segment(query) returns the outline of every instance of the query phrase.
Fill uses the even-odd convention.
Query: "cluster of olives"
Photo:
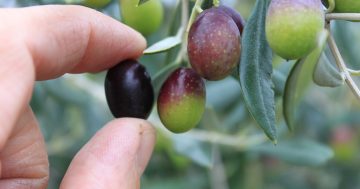
[[[157,104],[159,116],[163,124],[171,131],[177,133],[188,131],[199,123],[203,114],[205,109],[206,93],[204,79],[215,81],[220,80],[231,74],[239,63],[241,47],[241,33],[243,29],[244,22],[239,13],[229,7],[223,6],[219,6],[205,10],[200,14],[192,25],[189,32],[187,51],[191,68],[180,68],[176,70],[170,75],[161,88]]]
[[[241,35],[244,24],[242,17],[234,10],[225,6],[220,6],[204,10],[197,18],[191,26],[188,37],[188,56],[192,68],[181,67],[172,72],[163,84],[160,90],[157,102],[158,113],[161,120],[165,127],[171,131],[177,133],[186,132],[198,124],[205,110],[206,94],[204,78],[213,81],[222,79],[231,74],[239,63],[241,47]],[[105,82],[105,90],[108,103],[111,111],[115,117],[130,117],[147,118],[151,110],[154,100],[154,93],[149,75],[146,71],[144,67],[134,60],[127,60],[108,70]]]

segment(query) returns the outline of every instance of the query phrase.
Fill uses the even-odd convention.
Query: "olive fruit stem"
[[[345,81],[357,99],[360,100],[360,91],[356,84],[352,78],[350,73],[346,65],[336,44],[335,40],[331,34],[329,24],[327,24],[326,27],[328,30],[330,34],[328,38],[328,44],[331,51],[335,59],[337,65],[340,71],[344,76],[345,77]]]
[[[199,15],[203,10],[201,7],[196,7],[196,10]]]
[[[187,25],[186,33],[188,33],[190,30],[190,28],[193,22],[194,22],[196,18],[199,13],[199,7],[201,10],[201,7],[203,0],[196,0],[195,4],[192,10],[189,21]]]
[[[154,81],[156,80],[164,74],[171,70],[180,66],[182,61],[185,56],[184,50],[185,52],[186,48],[186,44],[185,46],[182,42],[180,51],[179,51],[175,60],[169,64],[168,64],[164,67],[152,77],[152,81]],[[184,28],[185,28],[189,21],[188,10],[189,4],[189,0],[181,0],[182,4],[181,21],[181,25],[176,35],[176,37],[180,37],[181,38],[186,39],[186,33]]]
[[[328,13],[334,12],[333,11],[335,8],[335,0],[328,0],[329,6],[326,11]]]
[[[213,5],[217,7],[220,5],[220,0],[213,0]]]
[[[360,21],[360,13],[327,13],[326,16],[326,20],[330,21],[331,20],[343,20],[356,21]]]
[[[354,70],[347,68],[349,69],[347,69],[350,74],[354,76],[360,76],[360,70]]]
[[[179,61],[175,60],[175,61],[169,64],[164,67],[159,71],[152,77],[152,81],[155,81],[164,74],[173,69],[181,66],[181,61]]]

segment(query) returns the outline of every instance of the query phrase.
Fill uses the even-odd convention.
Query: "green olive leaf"
[[[313,75],[313,80],[317,85],[325,87],[336,87],[340,86],[344,84],[345,79],[338,69],[331,63],[327,56],[326,56],[323,52],[322,57],[316,66]]]
[[[242,52],[239,70],[240,78],[240,82],[243,94],[244,100],[250,113],[261,128],[262,128],[269,139],[276,143],[275,110],[275,100],[272,79],[272,51],[266,40],[265,31],[265,19],[267,10],[270,0],[257,0],[255,7],[245,27],[242,42]]]
[[[171,49],[175,47],[180,44],[182,43],[181,38],[176,36],[171,36],[173,37],[168,37],[152,45],[146,49],[145,50],[143,53],[145,54],[143,55],[154,54],[161,53]]]
[[[169,50],[181,44],[182,43],[182,39],[181,37],[183,33],[183,28],[181,27],[178,31],[176,36],[173,36],[165,38],[157,42],[146,49],[144,50],[143,54],[145,55],[161,53]]]
[[[319,166],[324,164],[333,157],[334,154],[331,148],[310,139],[291,139],[293,140],[281,141],[277,146],[273,146],[269,144],[263,144],[250,149],[251,151],[256,152],[260,154],[271,156],[284,161],[290,163],[298,165],[313,166]]]
[[[291,71],[287,79],[283,99],[283,112],[285,120],[289,130],[293,130],[295,123],[296,106],[297,106],[304,94],[312,79],[312,74],[317,62],[318,62],[322,52],[325,46],[327,38],[329,34],[328,34],[327,30],[323,30],[319,36],[318,41],[317,47],[307,56],[297,61]]]

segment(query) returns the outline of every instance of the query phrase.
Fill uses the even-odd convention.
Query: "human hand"
[[[132,30],[109,17],[105,16],[98,12],[80,6],[41,6],[21,9],[0,9],[0,108],[0,121],[1,125],[0,140],[0,188],[9,189],[39,189],[46,188],[49,176],[49,165],[44,140],[29,104],[35,80],[45,80],[57,78],[65,73],[97,72],[111,67],[122,60],[140,56],[146,45],[144,38]],[[112,121],[102,128],[76,155],[63,179],[60,188],[65,189],[78,188],[85,189],[89,188],[126,189],[140,188],[139,180],[150,158],[155,141],[155,133],[153,128],[148,122],[138,119],[126,118]]]

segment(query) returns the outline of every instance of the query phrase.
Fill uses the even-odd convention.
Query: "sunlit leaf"
[[[173,37],[168,37],[154,44],[147,48],[144,52],[145,56],[147,54],[154,54],[164,52],[173,48],[182,43],[181,37],[175,36],[171,36]]]

